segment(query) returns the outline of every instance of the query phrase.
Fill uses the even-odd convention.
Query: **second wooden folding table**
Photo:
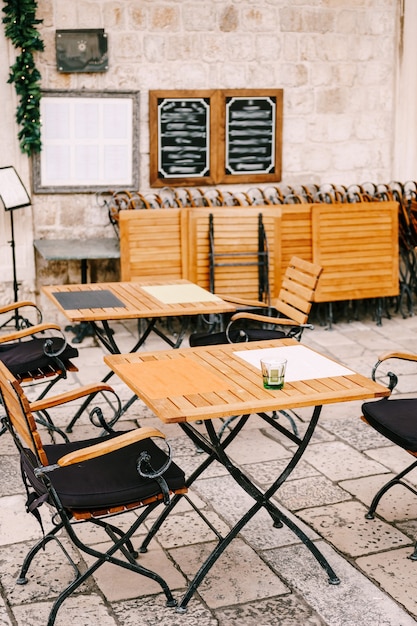
[[[42,290],[71,322],[89,322],[97,339],[113,354],[120,353],[111,325],[111,321],[117,321],[133,319],[140,321],[145,320],[147,325],[130,352],[138,351],[152,332],[156,334],[173,348],[178,348],[182,343],[191,316],[230,313],[235,312],[235,306],[191,282],[183,279],[165,281],[118,282],[45,286]],[[167,333],[156,326],[162,318],[180,317],[181,325],[177,338],[173,341]],[[66,428],[70,431],[85,407],[83,405]],[[123,412],[131,405],[135,398],[132,398],[123,408]],[[114,374],[111,370],[103,380],[104,383]]]
[[[177,280],[163,281],[117,282],[44,286],[43,291],[71,322],[89,322],[97,338],[112,353],[120,353],[110,326],[109,322],[132,319],[149,320],[146,329],[140,336],[132,351],[138,350],[153,331],[173,348],[178,348],[183,340],[186,328],[186,322],[190,316],[235,312],[235,306],[224,301],[219,297],[187,280],[179,279]],[[185,321],[175,342],[168,335],[155,326],[158,321],[167,317],[180,317]]]

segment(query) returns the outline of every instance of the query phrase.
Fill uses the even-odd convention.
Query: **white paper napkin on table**
[[[349,375],[356,373],[344,366],[302,345],[298,345],[259,349],[254,349],[233,352],[235,355],[261,370],[260,362],[260,358],[287,359],[287,365],[285,379],[287,382]]]

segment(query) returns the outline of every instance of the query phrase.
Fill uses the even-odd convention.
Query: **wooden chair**
[[[68,371],[78,371],[77,367],[70,360],[78,356],[78,350],[67,342],[59,325],[50,323],[37,323],[32,325],[26,318],[24,323],[17,330],[0,335],[0,359],[12,372],[21,383],[51,378],[65,378]],[[0,307],[0,315],[29,307],[39,311],[35,303],[28,301],[22,301],[11,305]]]
[[[405,482],[405,477],[417,467],[417,398],[394,398],[390,397],[371,402],[367,402],[362,405],[363,419],[366,423],[394,444],[406,450],[414,459],[412,463],[381,487],[373,498],[366,515],[366,519],[373,519],[379,502],[386,492],[396,485],[401,485],[417,496],[417,490],[409,483]],[[417,354],[401,352],[391,352],[380,356],[372,372],[372,377],[375,381],[380,365],[389,360],[395,360],[417,362]],[[389,379],[389,387],[392,391],[398,383],[398,378],[396,374],[390,371],[386,374]],[[410,558],[417,561],[417,542],[414,551]]]
[[[19,382],[34,385],[41,383],[42,387],[38,399],[44,398],[59,380],[66,379],[68,372],[77,372],[78,369],[71,360],[78,357],[78,350],[67,342],[59,325],[50,323],[42,323],[42,316],[36,304],[30,301],[21,301],[0,308],[0,315],[12,313],[12,321],[17,314],[19,322],[17,330],[0,335],[0,359],[12,373]],[[37,323],[32,324],[22,313],[27,311],[35,312]],[[44,416],[51,429],[57,430],[46,412]],[[4,429],[0,429],[0,435],[4,433]]]
[[[144,567],[136,561],[138,554],[132,544],[133,535],[152,510],[162,502],[168,503],[171,493],[186,493],[184,473],[172,460],[169,445],[167,452],[157,445],[152,438],[165,438],[159,430],[147,427],[121,433],[110,432],[106,437],[98,437],[70,443],[44,444],[42,434],[38,429],[33,414],[33,408],[19,383],[0,361],[0,395],[7,414],[3,422],[12,435],[20,456],[22,474],[27,493],[27,510],[33,512],[41,522],[39,507],[46,502],[51,510],[54,525],[29,552],[24,560],[17,583],[27,584],[26,574],[37,553],[50,541],[56,541],[76,572],[75,579],[56,597],[46,626],[54,625],[58,610],[65,599],[78,589],[80,585],[104,563],[111,563],[154,580],[159,584],[165,594],[168,606],[175,606],[176,602],[165,580],[155,572]],[[111,545],[107,550],[88,545],[81,539],[84,522],[103,529],[111,539]],[[94,559],[82,573],[62,545],[57,535],[63,528],[75,547]],[[49,398],[49,406],[58,406],[96,392],[98,388],[109,387],[101,383]],[[127,530],[110,521],[115,516],[140,507],[144,508]],[[45,407],[48,401],[44,399],[42,403]]]
[[[244,311],[239,311],[232,316],[225,331],[213,333],[195,333],[191,335],[189,341],[191,346],[212,345],[223,343],[232,343],[289,337],[300,339],[304,329],[311,326],[308,322],[309,314],[313,303],[314,295],[322,269],[319,265],[305,261],[295,256],[291,259],[284,276],[278,297],[269,308],[263,302],[233,298],[222,296],[223,299],[233,302],[239,306],[245,307]],[[287,328],[287,330],[276,330],[278,326]],[[254,307],[252,311],[247,307]]]

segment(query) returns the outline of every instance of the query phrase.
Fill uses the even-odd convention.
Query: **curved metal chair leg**
[[[417,467],[417,460],[408,467],[382,486],[379,491],[375,494],[367,513],[365,516],[366,519],[374,519],[374,515],[377,507],[383,495],[390,489],[395,485],[399,484],[403,486],[416,495],[417,495],[417,490],[412,487],[406,483],[402,481],[402,478],[415,468]]]
[[[86,580],[103,564],[105,560],[109,560],[109,562],[113,562],[126,569],[133,571],[158,582],[166,597],[166,605],[169,607],[175,607],[178,603],[174,598],[168,585],[164,579],[154,572],[143,567],[138,564],[134,565],[130,563],[124,562],[114,558],[108,557],[104,559],[101,555],[97,561],[82,574],[73,581],[58,597],[55,601],[49,615],[47,626],[54,626],[58,611],[64,601]]]
[[[410,560],[417,561],[417,544],[415,544],[414,550],[412,554],[408,557]]]
[[[73,568],[75,573],[75,579],[78,579],[81,575],[80,571],[59,539],[55,536],[58,531],[62,529],[64,525],[61,523],[50,531],[49,533],[33,546],[26,556],[22,565],[19,576],[16,580],[17,585],[24,585],[27,583],[27,579],[26,575],[33,560],[40,550],[44,548],[46,544],[53,540],[56,541],[66,557],[68,561]]]

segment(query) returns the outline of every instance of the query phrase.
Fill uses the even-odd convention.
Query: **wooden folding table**
[[[138,330],[140,320],[146,321],[146,327],[130,351],[135,352],[141,348],[152,331],[173,348],[178,348],[182,343],[191,316],[232,313],[236,310],[234,305],[228,302],[187,280],[180,279],[167,281],[150,280],[141,282],[120,282],[47,286],[43,287],[43,291],[71,322],[89,322],[97,339],[113,354],[120,353],[110,321],[134,319],[138,320]],[[163,318],[174,318],[180,318],[180,329],[175,340],[156,325]],[[84,409],[84,404],[68,425],[67,431],[71,432],[73,426]],[[137,397],[133,397],[123,408],[122,412],[126,411]],[[102,381],[106,383],[113,374],[111,370]]]
[[[276,526],[286,525],[304,543],[327,573],[331,584],[339,583],[338,577],[317,547],[294,522],[271,499],[299,462],[312,436],[324,404],[343,402],[388,396],[390,392],[387,388],[300,344],[293,339],[221,345],[165,351],[106,356],[104,361],[147,405],[165,423],[178,423],[182,429],[207,455],[186,482],[188,488],[214,460],[219,461],[245,492],[253,498],[254,503],[225,537],[218,536],[219,540],[214,550],[196,573],[180,603],[179,610],[184,610],[195,591],[217,559],[240,531],[261,508],[266,508]],[[270,426],[284,435],[294,444],[294,453],[286,467],[263,493],[227,455],[226,450],[248,421],[250,414],[257,414]],[[268,390],[263,388],[259,361],[261,356],[285,356],[288,361],[285,386],[282,390]],[[315,407],[304,436],[299,437],[271,416],[271,412],[302,407]],[[179,499],[174,497],[155,523],[142,545],[142,551],[146,550],[148,544]],[[222,439],[214,426],[215,418],[224,418],[240,415],[229,434]],[[197,421],[203,421],[206,430],[204,434],[193,425]]]
[[[186,327],[186,322],[182,326],[181,331],[175,341],[155,326],[159,319],[169,317],[179,317],[186,321],[192,316],[234,312],[237,308],[232,304],[224,301],[219,297],[191,282],[183,279],[176,280],[150,280],[138,282],[119,282],[44,286],[42,290],[71,322],[89,322],[93,328],[97,339],[112,353],[120,353],[109,324],[110,321],[131,319],[148,320],[147,328],[132,349],[132,353],[139,349],[151,332],[154,332],[173,348],[178,348],[183,340]]]

